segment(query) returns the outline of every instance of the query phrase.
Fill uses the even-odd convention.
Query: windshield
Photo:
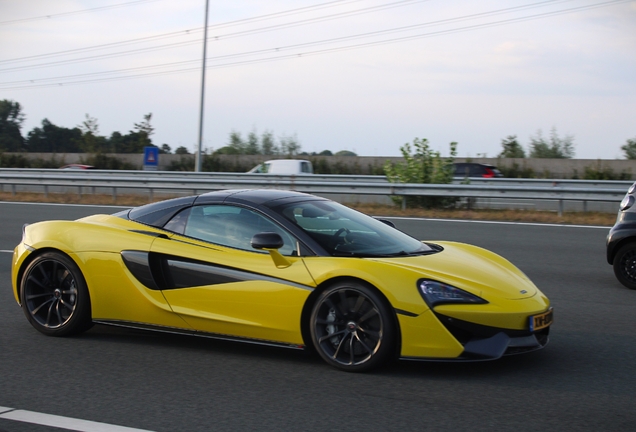
[[[334,202],[328,201],[305,201],[289,204],[275,209],[306,232],[325,249],[334,256],[354,256],[377,257],[417,255],[434,252],[431,247],[378,220]]]

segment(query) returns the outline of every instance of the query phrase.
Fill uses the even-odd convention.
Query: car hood
[[[442,246],[443,250],[437,253],[426,255],[384,258],[374,258],[375,261],[408,269],[420,274],[422,278],[443,282],[464,290],[483,298],[495,297],[513,300],[532,297],[539,291],[526,275],[506,259],[485,249],[462,243],[436,241],[430,242]]]

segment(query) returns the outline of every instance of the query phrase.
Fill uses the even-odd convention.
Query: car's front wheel
[[[621,247],[617,252],[614,258],[613,265],[614,272],[618,280],[625,286],[631,289],[636,289],[636,243],[630,243]]]
[[[329,364],[339,369],[354,372],[366,371],[382,365],[388,361],[395,351],[396,337],[396,326],[394,317],[386,301],[374,289],[357,282],[336,283],[321,293],[314,304],[310,318],[310,330],[313,344],[320,356]]]
[[[23,310],[28,320],[38,331],[51,336],[65,336],[82,332],[91,327],[91,311],[89,295],[85,280],[78,266],[67,256],[59,252],[46,252],[36,257],[27,267],[21,281],[21,301]]]

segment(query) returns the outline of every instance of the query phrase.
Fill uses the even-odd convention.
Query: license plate
[[[553,310],[551,307],[547,312],[529,317],[529,323],[530,331],[534,332],[535,331],[542,329],[549,326],[553,321]]]

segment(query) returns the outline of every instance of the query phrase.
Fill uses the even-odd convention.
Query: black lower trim
[[[549,340],[548,335],[533,335],[524,337],[510,338],[504,332],[487,339],[476,339],[466,344],[466,348],[459,357],[451,358],[401,357],[401,360],[435,362],[473,362],[497,360],[503,356],[525,353],[539,350],[545,347]]]
[[[474,339],[486,339],[494,336],[500,333],[504,333],[511,338],[515,338],[533,335],[534,333],[529,330],[515,330],[488,326],[474,323],[447,316],[434,312],[436,316],[447,329],[462,345],[466,345],[470,341]]]
[[[550,327],[533,332],[529,330],[516,330],[487,326],[458,319],[435,313],[436,316],[446,328],[464,347],[464,351],[457,360],[483,360],[496,359],[506,355],[520,354],[537,350],[542,348],[548,343]]]
[[[157,332],[172,334],[184,335],[202,337],[219,340],[232,341],[253,344],[278,347],[300,350],[306,349],[304,345],[293,344],[250,338],[225,335],[194,330],[165,326],[154,325],[142,323],[116,320],[93,320],[94,324],[98,324],[119,327]]]

